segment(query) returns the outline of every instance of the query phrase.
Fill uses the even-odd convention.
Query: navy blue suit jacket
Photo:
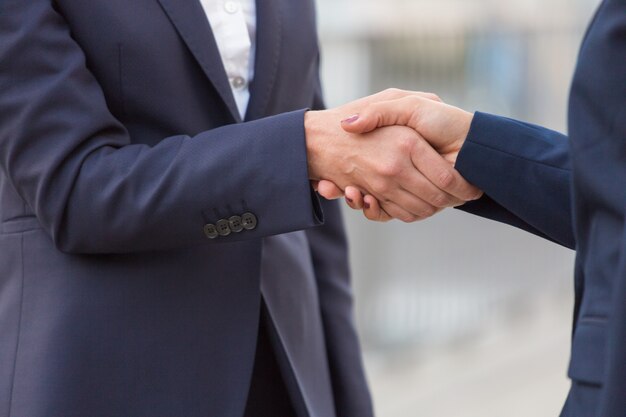
[[[259,274],[262,237],[311,228],[307,233],[310,255],[302,260],[313,264],[337,415],[368,416],[371,408],[353,322],[345,237],[337,205],[319,201],[308,183],[302,108],[321,107],[313,0],[258,1],[257,63],[246,123],[241,123],[208,21],[198,0],[1,0],[0,13],[0,415],[14,417],[241,417],[252,371],[260,306]],[[253,212],[259,220],[256,228],[209,241],[203,225],[243,212]]]
[[[571,91],[569,115],[569,137],[540,127],[500,117],[477,113],[468,138],[459,155],[457,167],[463,176],[484,190],[486,195],[483,199],[465,206],[464,210],[519,227],[576,250],[575,282],[576,294],[574,327],[569,375],[574,384],[563,415],[587,417],[626,417],[626,3],[622,0],[604,0],[583,42]]]

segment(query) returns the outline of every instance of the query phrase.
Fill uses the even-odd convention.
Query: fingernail
[[[366,202],[364,204],[365,209],[370,209],[370,204]]]
[[[343,122],[340,123],[350,124],[355,122],[359,119],[359,115],[357,114],[354,115],[349,117],[341,121]]]

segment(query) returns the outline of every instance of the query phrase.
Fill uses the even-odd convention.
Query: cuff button
[[[213,239],[217,238],[219,234],[215,225],[211,224],[206,224],[203,229],[205,234],[207,238],[212,239]]]
[[[216,224],[217,232],[218,232],[220,236],[225,236],[223,237],[230,235],[232,231],[231,232],[230,226],[228,221],[224,219],[220,219]]]
[[[228,219],[230,228],[232,232],[237,233],[241,232],[244,228],[243,224],[242,223],[242,218],[239,216],[233,216]]]
[[[258,223],[257,218],[254,214],[250,213],[246,213],[241,216],[243,228],[247,230],[252,230],[256,228]]]

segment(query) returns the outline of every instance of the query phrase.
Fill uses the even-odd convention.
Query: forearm
[[[78,165],[70,162],[82,160],[75,155],[54,175],[55,179],[40,186],[41,194],[35,194],[34,205],[43,224],[48,226],[60,249],[71,252],[126,252],[172,248],[190,245],[254,239],[311,227],[322,221],[316,197],[312,195],[307,177],[305,152],[302,134],[302,112],[297,112],[241,125],[233,125],[202,133],[194,137],[178,136],[165,139],[155,146],[127,145],[117,149],[106,147],[94,151]],[[203,226],[249,212],[256,216],[258,223],[253,230],[245,229],[209,240]],[[63,177],[73,177],[71,189]],[[28,188],[19,183],[19,189]]]
[[[301,111],[243,125],[234,125],[202,133],[195,137],[177,136],[164,139],[154,147],[142,145],[114,145],[105,138],[91,138],[70,149],[64,149],[59,145],[49,151],[50,155],[38,159],[35,151],[38,145],[24,139],[8,143],[3,150],[2,161],[11,181],[60,249],[69,252],[92,253],[113,253],[172,248],[209,242],[203,231],[205,224],[250,212],[258,218],[256,229],[219,237],[210,242],[225,242],[261,237],[298,230],[319,224],[321,218],[316,197],[312,196],[307,176]],[[28,136],[45,142],[69,143],[71,138],[56,135],[48,128]]]

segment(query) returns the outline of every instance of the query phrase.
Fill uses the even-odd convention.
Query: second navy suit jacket
[[[261,299],[259,282],[262,238],[306,229],[302,265],[315,273],[307,294],[318,315],[300,324],[302,335],[316,328],[308,324],[320,321],[322,331],[313,335],[325,347],[336,415],[364,417],[372,413],[353,321],[345,236],[337,205],[320,201],[309,186],[302,109],[322,107],[313,0],[258,1],[257,61],[246,123],[241,123],[208,21],[198,0],[1,0],[0,15],[0,417],[242,417],[253,365]],[[248,212],[254,216],[243,231],[217,237],[205,226]]]
[[[568,417],[626,417],[626,2],[619,0],[605,0],[601,5],[582,45],[571,92],[569,114],[569,137],[534,125],[480,113],[476,114],[469,136],[458,157],[457,168],[463,176],[485,191],[485,197],[464,207],[467,211],[516,226],[552,240],[577,252],[575,271],[575,312],[569,376],[574,383],[562,415]]]

